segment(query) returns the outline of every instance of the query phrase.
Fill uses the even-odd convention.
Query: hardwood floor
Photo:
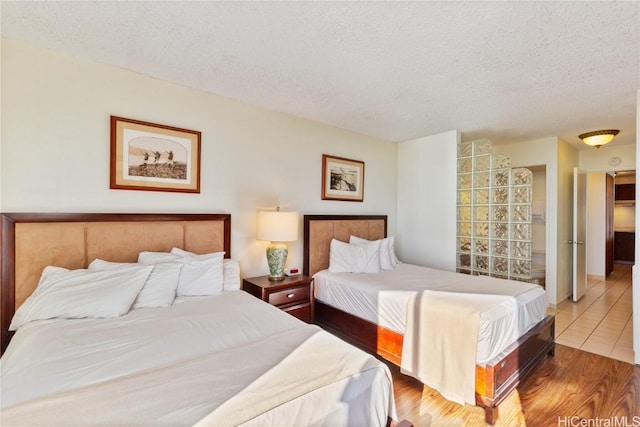
[[[627,363],[569,347],[556,344],[555,356],[547,358],[534,371],[500,406],[496,426],[560,427],[585,426],[640,426],[640,367]],[[410,420],[416,427],[465,426],[484,426],[484,412],[481,408],[469,405],[462,406],[445,400],[439,393],[400,373],[398,367],[387,362],[393,375],[398,418]]]

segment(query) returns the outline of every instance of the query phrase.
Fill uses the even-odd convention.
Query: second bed
[[[484,407],[486,422],[493,424],[497,417],[497,407],[532,369],[547,355],[553,355],[554,339],[554,317],[546,315],[547,301],[544,289],[533,284],[480,276],[472,276],[401,263],[389,270],[366,274],[329,271],[332,241],[348,242],[355,236],[371,241],[386,238],[386,215],[306,215],[304,219],[304,273],[314,277],[316,323],[353,343],[398,365],[402,370],[439,390],[445,398],[461,403],[468,402]]]

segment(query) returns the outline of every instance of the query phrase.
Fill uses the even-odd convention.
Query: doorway
[[[633,346],[633,336],[631,268],[635,258],[635,170],[621,172],[591,172],[587,174],[587,255],[588,277],[587,293],[579,302],[560,306],[556,313],[557,342],[566,345],[632,363],[634,359]]]
[[[598,279],[603,280],[611,275],[614,269],[614,264],[633,264],[635,259],[635,170],[618,172],[587,172],[587,242],[587,274],[588,280]]]
[[[613,263],[633,265],[635,261],[635,199],[636,173],[634,169],[629,171],[619,171],[614,174],[614,181],[613,230]],[[607,232],[611,232],[608,228]],[[607,265],[609,261],[607,258]]]

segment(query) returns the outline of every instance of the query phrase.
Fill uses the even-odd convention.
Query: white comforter
[[[160,425],[315,425],[328,423],[338,425],[385,425],[388,416],[395,418],[390,372],[384,364],[311,325],[307,325],[240,290],[213,297],[175,304],[166,308],[136,310],[121,318],[41,321],[29,324],[18,331],[2,359],[2,425],[110,425],[117,424]]]
[[[315,299],[401,334],[405,333],[407,326],[407,309],[412,299],[422,291],[451,291],[451,285],[463,286],[463,292],[472,292],[476,288],[480,289],[487,279],[482,276],[471,276],[403,263],[393,269],[375,274],[334,273],[324,270],[314,274]],[[498,357],[503,350],[545,317],[548,303],[544,289],[538,286],[531,286],[529,290],[514,297],[493,305],[490,310],[483,311],[481,315],[477,343],[476,364],[483,365]],[[522,282],[510,282],[520,286]]]
[[[314,274],[316,299],[404,335],[401,366],[402,372],[411,375],[440,392],[445,398],[462,404],[475,402],[475,364],[492,363],[510,345],[545,317],[547,300],[544,290],[538,285],[483,276],[472,276],[407,264],[401,264],[393,269],[374,274],[334,273],[324,270]]]

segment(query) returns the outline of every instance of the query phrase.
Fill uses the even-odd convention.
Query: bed
[[[407,365],[431,362],[436,352],[408,343],[404,336],[412,336],[412,341],[431,330],[416,320],[414,306],[416,301],[423,302],[423,294],[436,295],[438,305],[459,304],[459,298],[486,301],[488,305],[482,310],[474,350],[475,364],[471,358],[471,401],[484,408],[486,422],[493,425],[498,415],[498,406],[530,371],[548,355],[553,355],[554,343],[554,316],[546,316],[546,298],[540,286],[429,269],[401,263],[388,271],[370,274],[358,274],[328,271],[331,249],[337,240],[344,245],[356,236],[364,241],[376,241],[387,237],[387,217],[383,215],[304,215],[304,230],[303,273],[314,277],[315,301],[315,322],[325,329],[401,367],[404,372]],[[445,292],[420,292],[425,272],[430,283],[437,288],[444,282]],[[519,290],[511,295],[493,297],[494,288],[502,292],[513,283]],[[483,344],[483,333],[494,329],[502,331],[497,335],[487,336],[485,340],[493,345]],[[482,281],[487,295],[477,295],[474,286]],[[520,321],[512,322],[503,316],[508,311],[520,316]],[[497,324],[483,324],[485,318],[498,319]],[[531,312],[523,313],[509,307],[524,307]],[[457,311],[463,313],[468,308],[464,301]],[[460,287],[452,290],[448,287],[451,283]],[[439,358],[453,357],[447,353]],[[511,328],[510,323],[517,323],[517,327]],[[416,376],[411,369],[407,369],[412,376]],[[473,294],[466,294],[467,290],[473,290]]]
[[[390,371],[384,363],[313,325],[309,325],[239,290],[239,269],[230,268],[230,214],[64,214],[1,214],[2,366],[1,417],[5,425],[259,425],[390,425],[396,417]],[[130,302],[124,313],[81,317],[94,302],[86,299],[60,300],[50,306],[37,307],[44,293],[65,288],[71,276],[87,281],[86,287],[108,282],[114,288],[100,287],[99,311],[115,305],[111,293],[127,293]],[[187,266],[208,264],[213,257],[222,281],[219,289],[207,296],[192,286],[198,279],[182,282]],[[142,296],[152,277],[164,283],[179,277],[171,303],[159,304],[150,292]],[[170,256],[173,262],[142,264],[143,257]],[[51,318],[41,314],[62,308],[64,314]]]

